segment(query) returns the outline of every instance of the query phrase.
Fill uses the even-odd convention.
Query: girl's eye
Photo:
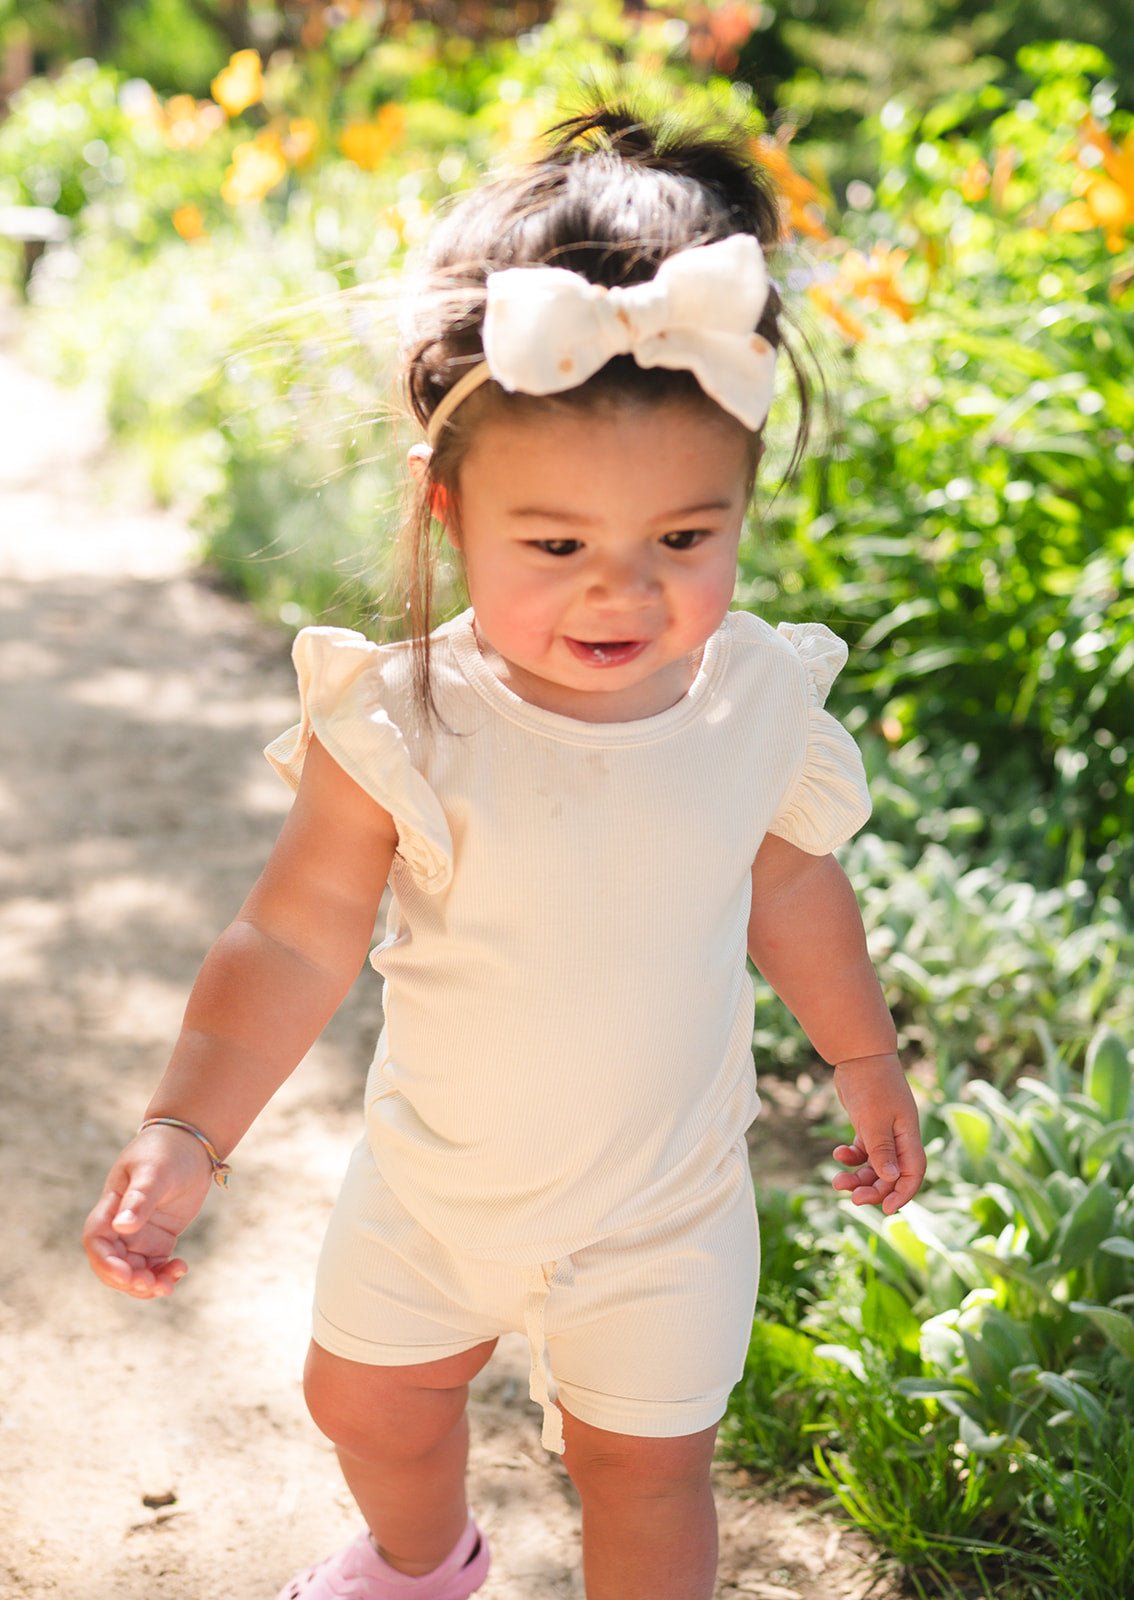
[[[531,541],[532,547],[554,557],[562,557],[574,554],[581,548],[581,541],[570,539],[548,539]]]
[[[671,550],[682,551],[690,550],[709,536],[707,530],[696,530],[690,529],[674,531],[663,536],[662,543]]]

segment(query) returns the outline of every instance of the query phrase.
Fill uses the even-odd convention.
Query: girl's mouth
[[[593,641],[580,640],[567,637],[565,643],[575,658],[589,665],[599,667],[613,667],[626,664],[637,658],[646,649],[648,640]]]

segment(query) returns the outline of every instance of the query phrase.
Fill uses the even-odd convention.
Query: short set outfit
[[[544,1444],[563,1448],[557,1399],[580,1420],[613,1431],[658,1438],[693,1433],[716,1423],[743,1368],[757,1289],[758,1236],[744,1134],[759,1109],[752,1059],[753,990],[745,959],[753,861],[766,832],[823,855],[855,833],[871,811],[860,755],[851,737],[822,707],[847,647],[821,624],[771,626],[747,612],[730,613],[706,645],[697,677],[681,701],[651,718],[590,724],[524,702],[503,685],[479,653],[470,610],[432,635],[431,676],[438,717],[428,724],[414,704],[410,645],[376,646],[348,629],[304,628],[294,642],[303,720],[267,748],[270,762],[294,788],[311,735],[392,816],[398,832],[386,933],[370,960],[383,977],[385,1022],[365,1089],[366,1126],[330,1222],[317,1278],[314,1337],[326,1350],[353,1361],[396,1366],[456,1355],[509,1330],[527,1333],[532,1355],[531,1395],[544,1406]]]

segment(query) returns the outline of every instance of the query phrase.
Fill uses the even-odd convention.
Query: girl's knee
[[[589,1499],[647,1499],[680,1498],[703,1491],[708,1486],[717,1430],[715,1426],[695,1434],[668,1438],[652,1438],[623,1435],[591,1427],[564,1413],[565,1452],[563,1461],[584,1503]]]
[[[304,1373],[304,1393],[309,1412],[319,1430],[341,1450],[364,1460],[378,1455],[408,1460],[428,1454],[452,1433],[464,1415],[469,1378],[477,1368],[470,1354],[440,1362],[406,1366],[375,1366],[343,1359],[311,1343]]]

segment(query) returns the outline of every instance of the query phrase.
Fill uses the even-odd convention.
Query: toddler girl
[[[714,1586],[716,1531],[709,1472],[716,1428],[743,1365],[757,1290],[758,1239],[744,1133],[758,1109],[750,1052],[754,1007],[746,951],[829,1063],[855,1133],[834,1186],[892,1213],[916,1192],[925,1169],[915,1113],[851,888],[831,853],[870,813],[860,759],[851,738],[822,708],[847,648],[822,625],[773,626],[729,607],[781,336],[763,251],[778,235],[777,210],[747,152],[746,132],[675,132],[611,105],[558,124],[544,158],[485,184],[444,217],[404,324],[405,392],[429,442],[410,450],[417,504],[407,592],[412,639],[382,648],[342,628],[304,628],[295,643],[303,719],[266,752],[297,798],[260,879],[203,964],[168,1070],[87,1224],[87,1253],[104,1283],[142,1299],[169,1294],[187,1268],[173,1250],[241,1136],[335,1011],[364,960],[387,879],[393,894],[386,935],[370,957],[385,979],[385,1023],[366,1085],[366,1135],[355,1150],[321,1258],[305,1391],[316,1423],[331,1438],[366,1525],[350,1546],[287,1583],[278,1600],[463,1600],[484,1582],[490,1553],[465,1504],[466,1389],[505,1330],[526,1332],[546,1447],[563,1452],[582,1502],[584,1575],[589,1600],[705,1600]],[[470,608],[430,632],[431,518],[460,556]]]

